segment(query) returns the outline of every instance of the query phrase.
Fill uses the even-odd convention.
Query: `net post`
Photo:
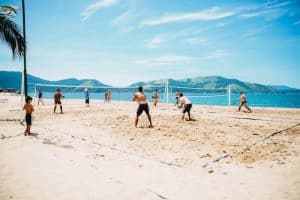
[[[228,107],[232,106],[231,105],[231,86],[229,83],[228,88]]]
[[[34,93],[34,99],[36,99],[37,95],[37,84],[35,84]]]
[[[169,103],[169,81],[167,78],[166,83],[166,89],[167,99],[166,100],[168,105]]]
[[[20,102],[21,106],[21,110],[22,110],[25,97],[24,99],[24,73],[22,70],[21,84],[21,101]]]

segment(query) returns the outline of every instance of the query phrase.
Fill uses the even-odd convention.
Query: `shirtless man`
[[[157,106],[158,100],[159,99],[158,94],[158,90],[156,89],[153,94],[152,98],[155,108]]]
[[[30,131],[32,123],[32,113],[34,110],[32,103],[31,105],[32,101],[32,97],[28,96],[26,98],[26,103],[23,108],[26,112],[25,118],[26,120],[26,129],[24,133],[25,136],[30,135],[31,135],[31,131]]]
[[[39,106],[40,102],[44,105],[43,96],[43,94],[41,90],[39,88],[38,95],[38,104]]]
[[[62,105],[61,100],[62,96],[61,91],[60,89],[57,89],[56,93],[54,95],[54,113],[55,115],[57,104],[61,105],[60,106],[61,114],[63,114]]]
[[[242,106],[244,106],[247,110],[248,108],[249,112],[252,112],[252,110],[248,107],[246,97],[244,93],[242,92],[240,92],[240,96],[238,100],[239,102],[240,100],[240,104],[238,108],[238,111],[240,111]]]
[[[192,107],[192,104],[190,100],[185,96],[184,97],[183,93],[180,93],[179,96],[181,101],[181,105],[178,107],[181,108],[183,107],[183,112],[182,110],[183,115],[182,116],[182,120],[184,120],[185,114],[187,111],[188,115],[188,119],[186,120],[191,121],[195,121],[191,118],[190,111]]]
[[[144,110],[147,115],[148,119],[150,123],[149,129],[153,127],[150,114],[149,113],[149,108],[148,104],[146,100],[146,94],[144,94],[143,89],[143,87],[139,87],[138,90],[139,91],[135,93],[133,97],[133,101],[136,101],[139,105],[137,110],[137,114],[135,122],[135,126],[136,128],[138,123],[139,117],[143,112]]]
[[[85,101],[86,107],[89,107],[89,93],[88,88],[85,88],[84,93]]]
[[[107,90],[106,92],[105,90],[104,97],[104,103],[108,103],[108,95],[109,95]]]

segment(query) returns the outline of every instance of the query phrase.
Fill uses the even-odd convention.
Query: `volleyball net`
[[[176,94],[181,93],[182,93],[187,97],[194,103],[196,104],[209,105],[226,105],[230,106],[231,102],[231,88],[229,84],[227,87],[221,88],[213,88],[215,89],[207,88],[186,87],[176,86],[170,86],[169,89],[169,95],[170,103],[175,103],[176,101]]]
[[[216,88],[212,89],[206,88],[186,87],[178,86],[170,86],[167,82],[166,84],[156,85],[146,85],[142,86],[144,91],[147,96],[148,101],[151,101],[155,91],[158,93],[158,97],[160,102],[165,103],[176,103],[176,92],[182,93],[189,98],[194,104],[213,105],[230,105],[231,99],[231,89],[229,84],[227,87],[221,88]],[[38,98],[39,91],[42,91],[43,98],[49,99],[53,98],[53,96],[57,89],[60,89],[65,99],[84,99],[84,92],[87,87],[90,99],[96,99],[105,100],[105,93],[109,93],[111,101],[131,101],[134,93],[137,92],[138,86],[124,87],[95,86],[88,86],[62,85],[40,84],[35,84],[34,88],[34,92],[33,97]]]
[[[89,93],[89,98],[92,99],[104,100],[106,95],[110,95],[110,100],[115,101],[131,101],[134,94],[138,91],[138,86],[126,87],[120,87],[98,86],[85,86],[79,85],[81,86],[69,85],[61,85],[39,84],[35,84],[34,89],[34,94],[31,94],[36,98],[38,98],[40,90],[42,92],[43,98],[48,99],[52,98],[57,89],[60,89],[62,94],[65,99],[80,99],[84,98],[85,94],[85,90],[87,89]],[[143,90],[150,102],[155,91],[158,93],[158,97],[161,102],[166,102],[167,93],[166,92],[166,86],[164,85],[150,86],[150,85],[143,86]]]

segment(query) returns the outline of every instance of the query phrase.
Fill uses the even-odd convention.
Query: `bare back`
[[[134,96],[133,100],[137,102],[139,104],[145,104],[146,102],[146,94],[145,94],[141,92],[136,92],[134,95]]]

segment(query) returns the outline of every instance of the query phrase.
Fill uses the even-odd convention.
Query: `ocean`
[[[281,108],[279,107],[286,108],[300,108],[300,93],[273,94],[268,94],[246,93],[248,105],[251,107],[274,107]],[[223,93],[190,93],[185,93],[185,95],[189,97],[193,104],[206,105],[211,105],[228,106],[228,96]],[[132,101],[132,93],[126,92],[116,92],[112,94],[111,100],[122,101]],[[84,99],[83,93],[77,92],[71,92],[67,93],[63,93],[64,99]],[[94,99],[98,99],[104,100],[104,93],[90,93],[90,97],[91,101]],[[239,96],[239,94],[235,93],[231,93],[231,106]],[[163,92],[159,94],[160,102],[166,103],[166,96]],[[43,94],[44,98],[48,99],[53,98],[53,93],[45,92]],[[175,103],[174,94],[169,96],[169,103]],[[149,101],[151,101],[152,93],[146,93]],[[34,92],[30,94],[34,97]],[[238,105],[238,101],[237,103],[234,105]]]

